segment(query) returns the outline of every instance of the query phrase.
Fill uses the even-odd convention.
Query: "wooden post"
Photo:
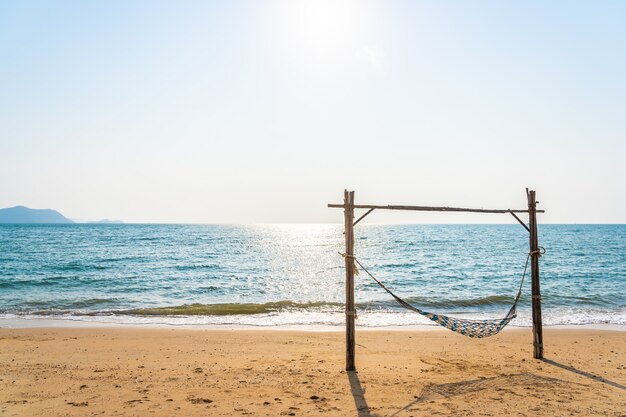
[[[355,317],[354,286],[354,228],[353,224],[354,218],[354,191],[350,191],[344,190],[344,205],[345,239],[346,248],[345,253],[346,289],[346,303],[345,307],[346,321],[346,371],[355,371]]]
[[[539,267],[539,251],[537,227],[536,208],[536,196],[534,190],[527,191],[529,216],[530,241],[531,264],[532,290],[532,310],[533,332],[533,357],[536,359],[543,359],[543,344],[542,325],[541,302]]]

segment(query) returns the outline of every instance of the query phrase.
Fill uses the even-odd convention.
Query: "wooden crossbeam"
[[[385,206],[381,205],[367,205],[360,204],[351,206],[355,209],[377,209],[396,210],[419,211],[430,211],[453,212],[463,212],[486,213],[529,213],[529,209],[477,209],[469,208],[447,207],[416,206],[394,205],[389,205]],[[328,208],[345,208],[345,204],[328,204]],[[536,213],[544,213],[544,210],[536,210]]]

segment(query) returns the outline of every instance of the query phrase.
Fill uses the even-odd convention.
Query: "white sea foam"
[[[334,326],[339,327],[345,325],[345,314],[339,310],[299,310],[295,311],[281,311],[263,314],[207,316],[198,315],[188,316],[145,316],[123,315],[87,315],[65,314],[52,316],[48,315],[22,315],[8,314],[0,315],[1,320],[35,320],[52,323],[56,320],[70,320],[96,324],[142,325],[201,326],[245,326],[266,327],[297,326],[301,327],[312,326]],[[608,324],[622,326],[626,326],[626,308],[617,311],[558,308],[556,309],[544,309],[542,318],[545,326]],[[428,326],[436,326],[436,324],[413,312],[405,311],[374,310],[357,312],[357,326],[369,328]],[[518,316],[510,325],[516,327],[527,327],[532,325],[530,311],[519,311]],[[500,316],[486,313],[457,315],[457,317],[480,319],[489,319],[500,318]]]

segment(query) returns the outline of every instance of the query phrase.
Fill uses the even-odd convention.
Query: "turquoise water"
[[[344,250],[341,225],[286,225],[232,226],[200,225],[115,225],[75,224],[71,225],[0,225],[0,317],[46,318],[59,317],[91,321],[129,323],[287,325],[338,325],[343,323],[342,302],[345,296],[343,260],[336,252]],[[499,318],[506,314],[519,284],[528,250],[528,234],[520,225],[409,225],[377,226],[359,225],[356,230],[356,254],[364,265],[403,298],[426,310],[459,316]],[[626,225],[541,225],[538,238],[547,251],[540,262],[545,324],[578,324],[601,323],[626,324]],[[362,326],[380,326],[430,324],[422,316],[400,309],[383,290],[363,273],[357,277],[356,298],[359,312],[357,323]],[[530,325],[530,279],[525,282],[518,316],[513,325]]]

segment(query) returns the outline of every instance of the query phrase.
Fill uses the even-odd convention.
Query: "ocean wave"
[[[495,295],[489,296],[464,299],[452,299],[440,298],[436,299],[420,297],[410,297],[404,298],[404,300],[416,306],[431,307],[447,307],[449,308],[486,306],[512,304],[514,300],[514,296]]]
[[[198,270],[215,270],[220,268],[220,266],[216,264],[187,264],[183,265],[174,265],[173,268],[177,270],[183,271]]]
[[[64,276],[50,276],[52,277],[37,278],[19,279],[7,281],[0,281],[0,288],[14,289],[18,289],[22,287],[35,286],[52,286],[61,284],[65,281],[69,281],[71,278]]]
[[[100,271],[105,270],[110,268],[109,266],[96,264],[87,262],[71,262],[66,264],[50,265],[50,269],[53,271],[64,272],[77,272]]]
[[[22,302],[20,308],[3,309],[3,312],[16,312],[20,314],[39,314],[46,315],[79,314],[88,316],[109,315],[156,316],[230,316],[267,314],[281,312],[298,312],[305,313],[328,312],[341,312],[344,308],[344,303],[329,301],[315,301],[301,302],[290,300],[284,300],[259,303],[196,303],[166,306],[114,309],[124,301],[113,298],[92,298],[72,301],[57,301],[47,300]],[[514,297],[497,295],[464,299],[409,297],[403,299],[418,308],[445,314],[457,314],[496,313],[501,309],[507,309],[514,301]],[[393,298],[378,300],[373,300],[356,303],[356,308],[363,312],[397,312],[403,310]],[[570,296],[569,305],[574,306],[590,302],[590,297],[577,297],[575,303]],[[204,292],[220,291],[219,287],[210,286],[202,288]],[[531,301],[523,299],[519,306],[527,307]],[[102,310],[100,306],[107,306],[107,310]],[[564,309],[568,305],[560,304]],[[550,296],[543,299],[549,300]]]
[[[433,308],[456,309],[463,307],[489,307],[511,305],[516,298],[512,295],[492,295],[488,296],[471,298],[451,298],[441,297],[437,298],[414,296],[402,297],[405,301],[419,308]],[[592,307],[607,307],[620,308],[624,306],[620,303],[622,299],[620,295],[611,295],[565,296],[558,294],[545,293],[541,295],[544,302],[563,307],[587,306]],[[377,301],[364,304],[365,307],[391,307],[399,305],[395,300],[390,299],[386,301]],[[530,305],[530,294],[524,294],[519,301],[520,305]]]
[[[29,300],[16,305],[0,308],[0,313],[5,314],[32,315],[52,316],[61,315],[70,315],[75,314],[88,315],[90,311],[95,311],[94,308],[102,308],[102,306],[114,307],[119,305],[122,300],[115,298],[90,298],[71,301],[39,300]]]
[[[145,316],[214,316],[237,315],[246,315],[263,314],[287,310],[301,310],[318,309],[322,307],[338,307],[344,305],[339,303],[317,302],[300,303],[287,300],[263,303],[234,303],[202,304],[198,303],[175,306],[148,308],[141,308],[114,312],[117,314],[121,314]]]
[[[39,319],[80,321],[87,323],[107,323],[125,325],[148,325],[189,326],[204,325],[208,326],[219,325],[251,326],[256,327],[295,326],[313,329],[317,326],[341,327],[345,325],[345,313],[340,309],[334,310],[283,310],[271,313],[247,315],[173,315],[169,316],[159,315],[101,314],[60,313],[52,314],[20,314],[0,312],[0,319],[18,319],[35,320]],[[596,310],[551,308],[544,310],[543,326],[578,325],[617,325],[626,327],[626,310],[612,311],[601,309]],[[359,311],[356,322],[357,326],[361,328],[423,326],[437,328],[437,325],[420,315],[407,311],[374,310],[370,311]],[[532,327],[532,322],[530,309],[518,310],[518,316],[509,327]],[[473,314],[454,314],[458,317],[478,319],[494,318],[493,314],[487,313]]]
[[[117,257],[103,258],[95,260],[95,262],[102,263],[107,263],[128,262],[134,262],[143,261],[148,259],[148,257],[142,256],[121,256]]]
[[[199,303],[149,308],[140,308],[115,312],[115,314],[123,314],[157,316],[187,315],[210,316],[241,315],[249,315],[271,313],[283,311],[312,311],[325,310],[339,311],[344,308],[345,303],[322,301],[300,302],[289,300],[260,303],[231,303],[203,304]],[[448,309],[457,309],[461,307],[472,307],[502,305],[513,303],[513,297],[501,296],[490,296],[486,297],[464,300],[435,300],[418,297],[410,297],[405,300],[418,307],[444,307]],[[361,310],[399,310],[399,305],[391,299],[356,303],[356,307]]]

